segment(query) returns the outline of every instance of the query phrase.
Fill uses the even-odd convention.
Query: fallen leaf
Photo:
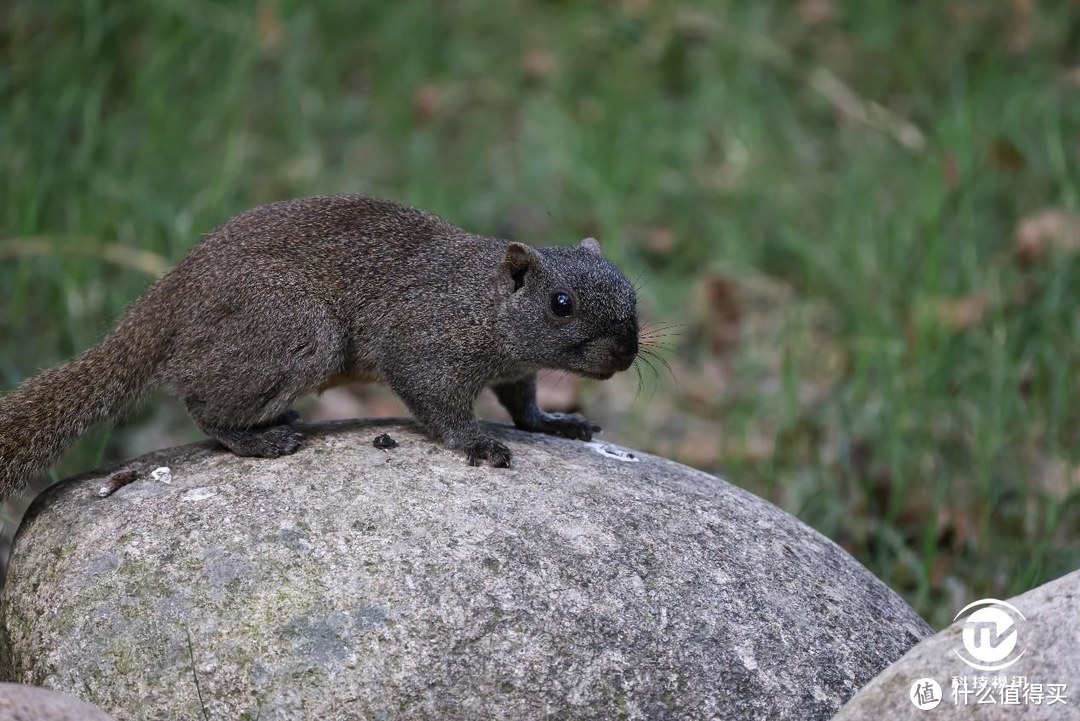
[[[651,252],[660,255],[666,255],[675,249],[677,239],[673,230],[666,227],[655,227],[647,230],[644,242],[644,247]]]
[[[1014,54],[1022,54],[1030,47],[1033,35],[1032,28],[1032,20],[1035,9],[1035,0],[1010,0],[1012,15],[1008,33],[1006,45],[1009,51]]]
[[[533,48],[526,52],[522,59],[521,65],[524,72],[529,79],[535,82],[543,81],[557,69],[558,61],[555,55],[545,49]]]
[[[991,166],[999,170],[1017,173],[1023,170],[1026,166],[1026,159],[1022,152],[1013,142],[1006,138],[999,138],[991,144],[989,151],[989,159]]]
[[[936,316],[944,324],[959,332],[967,330],[979,323],[983,319],[990,304],[989,299],[985,294],[976,293],[960,298],[944,299],[938,302],[936,309]]]
[[[1061,77],[1061,81],[1066,88],[1073,89],[1080,88],[1080,66],[1074,66],[1064,70]]]
[[[273,0],[267,0],[258,4],[256,15],[256,34],[260,48],[264,54],[269,55],[276,53],[281,43],[283,35],[283,26],[277,2]]]
[[[682,40],[700,42],[707,41],[723,29],[723,23],[716,17],[712,13],[684,6],[680,6],[676,14],[675,25],[677,34]]]
[[[950,190],[955,190],[959,185],[960,179],[958,167],[955,155],[950,152],[946,152],[942,159],[942,171],[947,185]]]
[[[1080,248],[1080,215],[1060,209],[1044,209],[1021,220],[1015,238],[1017,258],[1024,263],[1035,263],[1041,261],[1051,249],[1068,254],[1076,253]]]
[[[797,0],[796,5],[796,9],[803,22],[809,26],[814,26],[822,24],[831,20],[835,17],[835,9],[833,0]]]
[[[437,114],[443,102],[444,94],[442,88],[434,84],[423,84],[417,88],[413,95],[413,113],[416,124],[423,125],[429,123]]]
[[[1030,372],[1025,372],[1019,381],[1017,389],[1022,398],[1026,400],[1030,400],[1034,389],[1034,382]]]
[[[734,349],[739,343],[741,326],[742,310],[737,283],[730,279],[714,275],[705,277],[699,284],[699,304],[701,308],[700,319],[704,326],[714,353],[721,355]]]
[[[622,8],[628,15],[635,16],[642,15],[651,9],[654,0],[622,0]]]
[[[990,9],[989,5],[982,0],[955,0],[948,5],[948,12],[954,24],[962,26],[971,25],[979,22],[985,19]]]
[[[1080,467],[1061,458],[1048,458],[1037,461],[1030,477],[1030,486],[1057,502],[1063,503],[1072,495],[1080,492]]]

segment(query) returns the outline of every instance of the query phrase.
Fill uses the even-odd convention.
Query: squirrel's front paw
[[[473,443],[466,445],[465,450],[468,464],[474,466],[482,465],[485,460],[493,467],[502,468],[509,468],[512,457],[510,449],[500,442],[488,437],[482,437]]]
[[[549,413],[541,413],[534,427],[529,430],[585,441],[591,441],[593,434],[598,432],[602,429],[579,414]]]

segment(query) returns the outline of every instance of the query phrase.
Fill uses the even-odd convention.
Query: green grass
[[[974,597],[1011,595],[1080,566],[1077,470],[1080,433],[1080,260],[1066,249],[1027,266],[1017,262],[1014,237],[1020,221],[1043,208],[1080,212],[1077,181],[1080,93],[1080,9],[1067,2],[1041,2],[1025,21],[1005,2],[835,2],[833,19],[811,25],[791,2],[447,2],[443,3],[155,1],[140,3],[8,1],[0,18],[0,389],[92,345],[148,282],[154,256],[135,269],[108,255],[113,244],[150,251],[166,264],[180,258],[202,233],[241,209],[281,197],[347,191],[380,195],[433,210],[472,230],[549,244],[595,234],[631,276],[648,271],[643,308],[650,317],[687,324],[672,341],[679,386],[667,381],[635,403],[599,386],[586,394],[623,442],[695,462],[775,501],[841,543],[939,626]],[[123,455],[132,432],[166,423],[154,402],[119,432],[92,434],[59,465],[62,474]],[[943,301],[982,298],[985,312],[957,320],[941,310]],[[739,341],[716,350],[717,317],[730,311]],[[712,283],[737,300],[707,305],[695,299]],[[1027,45],[1010,51],[1022,20],[1031,28]]]

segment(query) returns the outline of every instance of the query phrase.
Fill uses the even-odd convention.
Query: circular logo
[[[940,685],[932,678],[920,678],[913,683],[909,693],[909,697],[914,706],[921,710],[931,710],[937,707],[940,703],[942,699],[942,690]]]
[[[1025,649],[1018,650],[1017,622],[1026,620],[1019,610],[1006,602],[995,599],[981,599],[968,605],[957,614],[954,621],[970,611],[963,624],[961,636],[964,648],[953,650],[964,663],[975,669],[985,671],[999,671],[1012,665],[1025,653]]]

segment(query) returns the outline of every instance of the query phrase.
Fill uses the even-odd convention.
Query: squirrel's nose
[[[613,345],[610,351],[612,358],[624,367],[628,367],[637,355],[639,348],[637,334],[618,338]]]

